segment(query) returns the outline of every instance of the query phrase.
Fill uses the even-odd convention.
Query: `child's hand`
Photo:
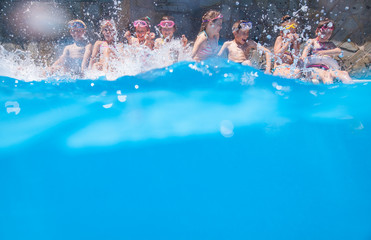
[[[130,31],[126,31],[124,35],[124,37],[128,40],[130,40],[132,36],[131,37],[131,32]]]
[[[188,39],[184,36],[186,35],[182,35],[181,42],[182,42],[184,47],[187,45],[188,41]]]
[[[147,41],[151,41],[151,40],[155,39],[155,33],[151,32],[148,32],[145,37]]]
[[[291,33],[287,35],[287,36],[290,41],[294,41],[295,39],[295,35]]]

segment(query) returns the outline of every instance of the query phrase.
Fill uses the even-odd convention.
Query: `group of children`
[[[220,49],[219,42],[219,33],[222,27],[223,16],[219,11],[210,10],[202,16],[201,28],[192,48],[191,57],[196,61],[201,61],[214,57],[226,57],[231,61],[251,66],[250,52],[254,49],[264,53],[266,60],[265,74],[272,73],[271,64],[273,58],[274,62],[273,75],[289,78],[299,78],[304,77],[314,83],[322,82],[328,84],[337,79],[345,83],[353,82],[346,71],[341,71],[337,62],[333,57],[341,54],[341,50],[329,40],[335,28],[333,21],[327,19],[320,22],[315,32],[316,38],[308,40],[301,54],[301,40],[297,32],[298,24],[296,20],[288,16],[283,17],[280,27],[280,33],[275,42],[273,53],[268,49],[257,43],[249,38],[249,32],[253,27],[251,22],[241,20],[234,23],[232,29],[234,40],[225,42]],[[68,28],[75,42],[65,48],[62,55],[49,69],[50,74],[60,71],[80,74],[89,69],[103,72],[114,71],[114,67],[110,65],[113,60],[125,62],[129,45],[131,53],[137,53],[143,51],[152,51],[160,49],[174,40],[174,35],[176,28],[174,18],[165,15],[157,26],[161,37],[156,39],[155,33],[151,32],[150,18],[146,17],[132,22],[135,31],[133,35],[129,30],[124,35],[128,44],[120,43],[115,23],[111,20],[102,21],[101,28],[102,40],[96,42],[93,47],[85,36],[87,29],[85,23],[80,20],[69,21]],[[186,37],[182,35],[180,42],[183,48],[191,48]]]

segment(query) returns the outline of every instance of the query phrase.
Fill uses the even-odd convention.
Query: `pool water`
[[[371,239],[371,113],[369,108],[371,85],[367,83],[324,85],[315,85],[268,75],[252,68],[220,60],[210,60],[203,63],[181,62],[166,68],[120,78],[115,81],[97,80],[49,80],[27,82],[7,77],[0,77],[0,194],[0,239],[246,239]]]

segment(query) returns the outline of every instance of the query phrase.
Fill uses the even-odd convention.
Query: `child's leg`
[[[333,83],[333,79],[329,72],[318,68],[313,68],[312,71],[312,82],[314,83],[318,83],[318,80],[320,80],[325,84],[331,84]]]
[[[347,83],[348,84],[353,83],[353,81],[349,75],[348,72],[339,70],[330,70],[330,73],[333,78],[339,78],[343,83]]]
[[[288,77],[291,78],[300,78],[300,69],[296,68],[292,69],[291,68],[287,68],[288,72]]]

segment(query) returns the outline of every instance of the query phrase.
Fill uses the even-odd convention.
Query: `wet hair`
[[[87,28],[85,23],[81,20],[77,19],[73,20],[72,20],[67,23],[69,24],[67,24],[69,29],[74,28],[86,29]]]
[[[206,27],[210,20],[211,20],[218,17],[218,16],[222,14],[218,11],[214,10],[210,10],[204,14],[202,18],[201,28],[200,29],[199,33],[200,33],[206,30]]]
[[[326,18],[322,21],[320,21],[318,25],[315,33],[317,34],[322,27],[325,26],[326,26],[331,23],[334,29],[335,29],[335,25],[334,21],[327,18]]]
[[[286,15],[282,17],[281,20],[281,24],[282,24],[286,22],[291,20],[293,18],[291,16],[287,15]]]
[[[281,18],[281,23],[280,25],[281,29],[282,29],[286,26],[289,25],[294,24],[298,25],[298,22],[292,17],[288,15],[286,15]],[[281,37],[282,35],[283,37],[283,30],[280,31],[280,32]]]
[[[241,28],[240,24],[243,23],[248,23],[248,21],[244,20],[238,20],[240,21],[236,21],[232,26],[232,30],[233,34],[235,31],[236,33],[239,32],[239,31]]]
[[[104,28],[108,26],[111,26],[115,31],[116,29],[115,24],[113,20],[103,20],[101,23],[101,32],[103,32]]]
[[[171,16],[163,16],[161,20],[160,19],[160,23],[162,21],[167,21],[165,20],[172,21],[175,23],[175,22],[175,18]],[[176,31],[176,24],[174,24],[174,27],[173,27]],[[162,27],[160,26],[158,26],[161,31],[162,29]]]

